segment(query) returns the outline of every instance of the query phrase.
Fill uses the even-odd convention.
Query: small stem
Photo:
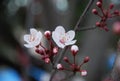
[[[45,51],[46,49],[41,43],[40,45]]]
[[[73,56],[74,62],[75,65],[75,56]]]
[[[106,17],[106,16],[102,7],[99,9],[101,10],[103,15]]]
[[[81,67],[84,63],[83,61],[79,66],[80,69]]]
[[[103,17],[98,13],[97,16],[99,16],[101,18]]]
[[[67,50],[68,47],[65,47],[61,52],[58,57],[56,61],[55,62],[53,67],[57,67],[56,66],[61,60]],[[53,78],[57,71],[57,69],[54,69],[52,73],[51,74],[50,81],[52,81]]]
[[[56,69],[55,68],[52,72],[52,74],[50,78],[50,81],[52,81],[52,80],[54,76],[58,70]]]
[[[74,30],[77,30],[80,25],[83,18],[87,12],[94,1],[95,0],[90,0],[84,11],[80,17],[75,27],[74,26]]]

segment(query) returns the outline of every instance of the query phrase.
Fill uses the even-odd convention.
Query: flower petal
[[[77,42],[75,41],[77,40],[72,40],[74,41],[68,41],[64,44],[67,45],[71,45]]]
[[[30,31],[30,32],[34,37],[38,32],[35,28],[31,28]]]
[[[30,35],[24,35],[24,40],[25,42],[30,43],[29,41]]]
[[[58,46],[58,47],[63,48],[65,47],[65,45],[61,43],[60,42],[58,37],[55,32],[52,32],[52,37],[54,41]]]
[[[75,36],[75,32],[72,30],[71,30],[66,33],[66,34],[68,41],[69,41],[73,40]]]
[[[40,31],[36,34],[35,39],[32,43],[31,41],[31,44],[35,46],[39,45],[42,38],[42,33]]]
[[[56,33],[60,34],[64,34],[65,32],[65,28],[64,30],[63,26],[57,26],[55,30]]]
[[[25,47],[29,48],[33,48],[34,46],[31,44],[24,44]]]

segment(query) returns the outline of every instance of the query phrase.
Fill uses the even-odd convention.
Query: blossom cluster
[[[65,62],[67,62],[69,64],[71,71],[75,73],[76,72],[81,72],[82,77],[83,76],[87,75],[87,71],[86,70],[82,70],[80,69],[83,64],[88,62],[89,61],[89,57],[85,57],[85,58],[82,64],[78,65],[77,65],[75,61],[75,57],[79,50],[78,46],[73,44],[77,43],[76,42],[76,40],[73,40],[75,36],[75,31],[73,30],[71,30],[67,32],[65,30],[62,26],[57,26],[55,30],[52,32],[48,30],[43,33],[45,34],[43,35],[41,31],[37,31],[35,28],[31,28],[30,30],[30,34],[28,34],[24,35],[24,41],[27,43],[23,45],[28,48],[34,48],[36,53],[40,54],[41,55],[41,59],[46,63],[48,63],[46,64],[52,63],[52,65],[55,65],[55,63],[54,59],[56,55],[57,55],[60,48],[63,49],[67,46],[68,46],[72,45],[70,50],[74,58],[74,63],[70,63],[67,57],[65,57],[63,58]],[[45,37],[48,41],[48,44],[47,48],[44,46],[41,40],[43,38],[44,35]],[[56,65],[56,69],[61,70],[68,70],[64,68],[63,67],[61,63],[60,63],[59,63]]]
[[[58,52],[59,48],[63,48],[62,49],[69,45],[75,44],[76,40],[73,40],[75,36],[75,31],[71,30],[67,32],[65,32],[65,29],[61,26],[57,26],[55,30],[53,32],[49,31],[48,30],[44,32],[44,36],[45,36],[49,43],[49,48],[46,48],[41,41],[41,40],[43,37],[43,35],[41,31],[37,31],[35,28],[31,28],[30,30],[30,34],[28,34],[24,35],[24,41],[27,43],[23,45],[28,48],[35,48],[35,52],[41,55],[42,56],[42,60],[46,61],[45,62],[45,63],[49,63],[52,62],[52,64],[54,59],[53,58]],[[54,45],[54,41],[56,44],[57,45]]]

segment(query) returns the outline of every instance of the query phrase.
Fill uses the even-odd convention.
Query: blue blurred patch
[[[21,78],[17,72],[17,71],[11,68],[1,68],[0,71],[0,81],[22,81]]]
[[[37,81],[42,81],[40,79],[46,72],[43,70],[34,66],[31,66],[29,69],[29,75],[35,79]]]
[[[108,68],[111,69],[112,69],[116,56],[116,54],[114,53],[110,55],[108,59],[108,63],[106,64],[108,64]]]

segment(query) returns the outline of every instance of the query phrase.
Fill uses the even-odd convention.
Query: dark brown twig
[[[82,14],[79,19],[77,23],[74,28],[75,32],[77,30],[80,25],[83,18],[91,6],[94,1],[95,0],[90,0],[87,6]]]
[[[95,0],[90,0],[87,6],[82,14],[79,19],[77,23],[74,28],[75,32],[77,30],[80,25],[81,22],[83,18],[87,12],[94,1]],[[65,47],[61,52],[59,56],[58,57],[58,58],[55,63],[54,67],[59,63],[66,52],[68,47]],[[57,71],[57,69],[54,69],[51,75],[50,81],[52,81],[53,78]]]
[[[95,26],[91,26],[93,27],[87,27],[78,29],[75,31],[81,31],[92,30],[98,28]]]

